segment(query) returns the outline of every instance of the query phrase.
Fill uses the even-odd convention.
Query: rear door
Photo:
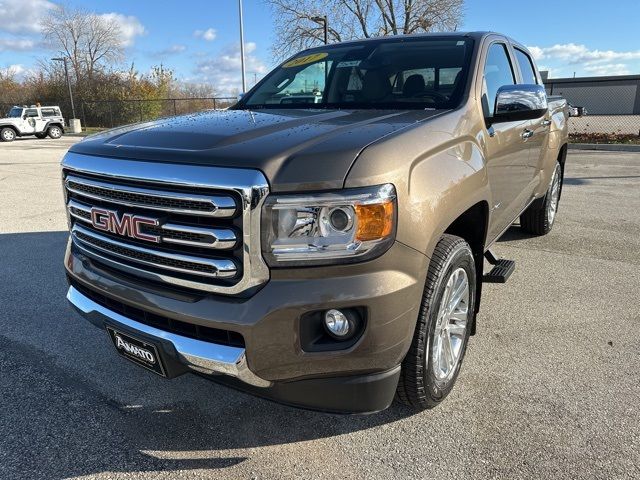
[[[486,129],[485,157],[487,162],[487,169],[492,195],[492,200],[488,238],[493,239],[506,229],[518,214],[518,209],[525,189],[530,182],[530,176],[527,171],[529,147],[522,136],[528,125],[528,121],[492,123]],[[502,41],[494,41],[487,49],[483,72],[482,99],[482,106],[485,118],[490,119],[493,115],[497,92],[501,86],[516,84],[516,75],[507,44]]]
[[[538,182],[539,174],[543,164],[545,152],[547,151],[548,135],[551,122],[549,116],[549,111],[543,117],[528,121],[527,129],[531,132],[529,137],[526,141],[529,148],[529,152],[527,166],[527,176],[530,183],[527,188],[531,195]],[[526,52],[514,45],[514,55],[520,71],[520,83],[525,84],[539,84],[540,82],[532,60]]]

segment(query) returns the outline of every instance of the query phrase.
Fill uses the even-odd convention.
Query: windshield
[[[430,38],[399,38],[387,39],[371,41],[305,51],[279,66],[242,99],[236,108],[372,108],[381,109],[436,108],[453,108],[458,105],[463,93],[473,41],[466,37]]]
[[[22,108],[13,107],[9,112],[7,118],[20,118],[22,115]]]

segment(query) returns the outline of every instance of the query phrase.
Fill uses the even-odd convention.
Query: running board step
[[[483,283],[505,283],[513,272],[515,268],[515,262],[511,260],[501,259],[496,259],[496,263],[491,262],[494,266],[491,271],[483,276]]]

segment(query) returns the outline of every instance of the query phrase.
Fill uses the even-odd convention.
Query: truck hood
[[[425,120],[444,111],[409,110],[398,111],[386,110],[306,110],[285,109],[249,111],[245,110],[209,111],[123,127],[91,136],[73,146],[70,151],[80,154],[139,160],[259,169],[266,175],[273,191],[303,190],[341,188],[348,172],[360,152],[369,145],[387,136]]]

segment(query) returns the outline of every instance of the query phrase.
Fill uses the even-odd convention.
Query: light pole
[[[322,23],[323,24],[324,34],[324,44],[327,45],[328,43],[328,26],[327,17],[326,15],[324,16],[320,16],[312,17],[311,20],[318,23]]]
[[[246,93],[246,86],[245,65],[244,42],[243,21],[243,17],[242,0],[238,0],[239,16],[240,40],[240,53],[241,59],[242,81],[242,94]]]
[[[71,118],[76,118],[74,103],[73,98],[71,84],[68,71],[67,62],[67,58],[65,57],[56,57],[58,58],[53,58],[50,60],[55,61],[59,61],[63,62],[64,66],[65,74],[66,79],[69,93],[72,112],[73,117]]]

